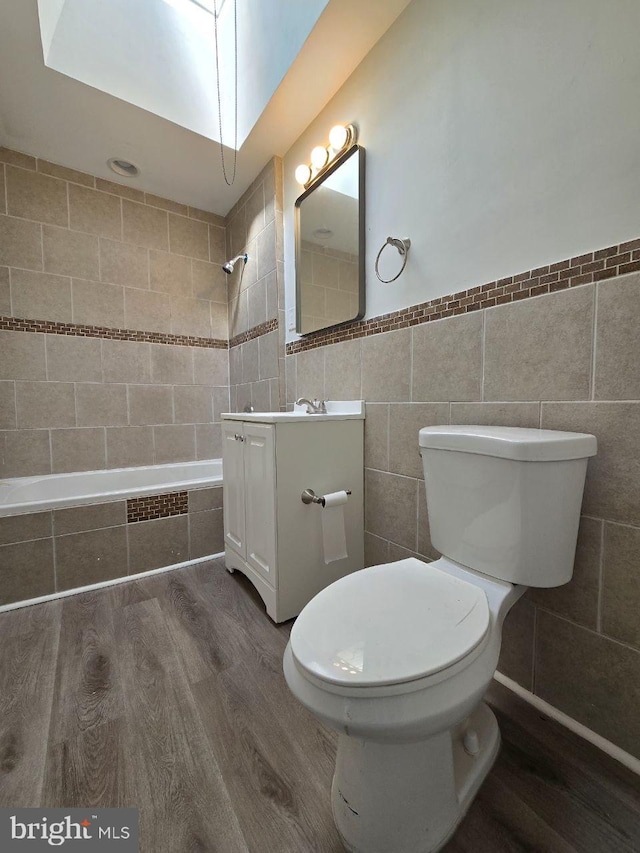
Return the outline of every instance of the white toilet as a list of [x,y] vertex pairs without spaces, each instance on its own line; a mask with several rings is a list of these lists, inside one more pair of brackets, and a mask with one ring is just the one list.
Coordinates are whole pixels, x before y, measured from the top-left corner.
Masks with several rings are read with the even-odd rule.
[[440,849],[453,834],[497,755],[500,739],[495,716],[481,700],[497,668],[504,615],[529,586],[554,587],[571,580],[587,460],[596,453],[596,439],[592,435],[505,427],[445,426],[423,428],[419,434],[432,543],[444,556],[429,565],[413,559],[367,568],[340,579],[320,592],[303,610],[294,625],[284,658],[284,673],[290,689],[303,705],[340,734],[332,791],[333,817],[346,849],[357,853],[431,853]]

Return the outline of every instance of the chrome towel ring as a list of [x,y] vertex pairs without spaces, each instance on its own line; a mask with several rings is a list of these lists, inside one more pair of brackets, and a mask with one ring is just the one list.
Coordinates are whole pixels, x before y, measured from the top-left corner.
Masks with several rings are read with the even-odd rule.
[[[375,263],[375,272],[379,281],[383,283],[390,283],[398,279],[404,270],[407,262],[408,252],[412,241],[408,238],[400,238],[388,237],[386,241],[378,252]],[[387,245],[394,246],[403,258],[402,265],[398,273],[393,277],[389,279],[384,279],[380,276],[379,269],[379,261],[382,254]]]

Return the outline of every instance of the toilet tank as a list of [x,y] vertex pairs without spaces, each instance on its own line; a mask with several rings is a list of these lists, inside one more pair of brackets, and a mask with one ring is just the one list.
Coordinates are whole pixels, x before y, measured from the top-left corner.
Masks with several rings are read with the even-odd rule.
[[430,532],[433,545],[443,555],[476,571],[511,583],[537,587],[554,587],[568,582],[572,576],[581,505],[588,458],[597,452],[596,437],[586,434],[521,428],[453,425],[422,428],[419,434],[420,453],[423,461]]

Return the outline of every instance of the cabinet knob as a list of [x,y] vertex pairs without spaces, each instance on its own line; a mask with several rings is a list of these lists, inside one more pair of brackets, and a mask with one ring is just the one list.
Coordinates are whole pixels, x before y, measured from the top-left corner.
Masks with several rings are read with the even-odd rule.
[[241,435],[237,433],[233,435],[236,441],[240,441],[243,442],[244,440],[244,436]]

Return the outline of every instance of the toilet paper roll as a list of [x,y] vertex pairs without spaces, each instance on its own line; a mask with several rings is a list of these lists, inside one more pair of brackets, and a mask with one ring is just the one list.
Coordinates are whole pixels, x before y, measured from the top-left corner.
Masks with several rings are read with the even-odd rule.
[[347,554],[344,510],[343,508],[349,498],[345,490],[324,495],[325,501],[322,513],[323,542],[324,560],[325,564],[338,560],[346,558]]

